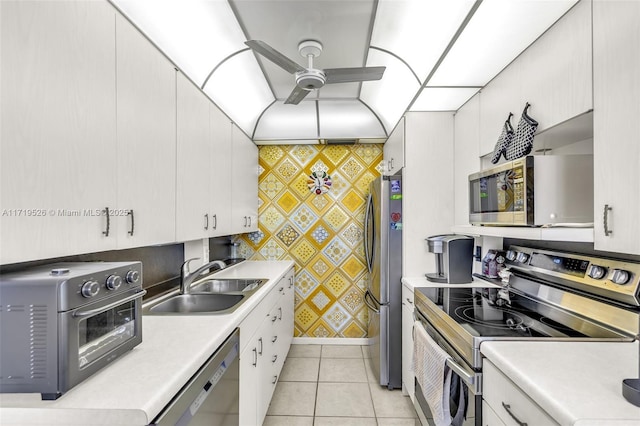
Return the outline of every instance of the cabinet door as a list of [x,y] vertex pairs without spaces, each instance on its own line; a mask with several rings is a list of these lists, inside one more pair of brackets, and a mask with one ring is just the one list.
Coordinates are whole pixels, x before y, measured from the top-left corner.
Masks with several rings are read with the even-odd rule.
[[210,101],[181,73],[177,73],[177,152],[176,225],[176,237],[178,241],[187,241],[207,237],[214,224],[214,220],[210,212],[212,160],[212,141],[210,135],[210,113],[209,109]]
[[232,153],[231,149],[232,125],[229,119],[211,102],[209,108],[211,135],[213,147],[212,149],[211,170],[212,188],[210,208],[209,212],[212,221],[209,236],[215,236],[230,235],[232,227],[231,223],[232,219],[231,213],[232,197],[232,185],[230,181],[232,174]]
[[257,222],[258,194],[258,150],[256,145],[239,129],[234,125],[232,129],[232,174],[233,178],[231,183],[232,193],[232,233],[236,234],[250,232],[257,230],[258,226]]
[[258,353],[258,338],[261,336],[255,336],[240,354],[239,404],[239,425],[246,425],[261,424],[257,423],[258,395],[256,383],[259,382],[260,373],[259,366],[261,364]]
[[116,200],[115,172],[116,152],[115,43],[114,10],[107,2],[45,2],[1,1],[0,5],[1,75],[0,100],[0,202],[1,264],[112,249],[116,246],[113,222],[110,235],[106,237],[106,218],[99,212],[106,207],[114,208]]
[[168,60],[122,16],[118,15],[116,22],[117,70],[117,132],[118,160],[114,168],[118,171],[118,213],[134,212],[118,218],[118,244],[120,248],[175,242],[176,160],[176,70]]
[[415,391],[414,374],[412,369],[413,347],[413,326],[414,304],[413,306],[414,294],[410,289],[403,285],[402,290],[402,378],[403,388],[413,402],[415,397]]
[[[640,132],[640,84],[638,78],[640,74],[640,25],[640,2],[614,1],[595,1],[593,5],[594,127],[594,247],[599,250],[635,254],[640,254],[640,167],[640,144],[637,139]],[[605,215],[605,205],[611,208]],[[608,234],[605,228],[605,216],[607,221]]]
[[404,148],[405,140],[405,119],[403,116],[398,124],[385,143],[383,148],[384,170],[384,175],[392,175],[398,172],[403,167],[405,162],[404,159],[405,152]]
[[455,225],[469,225],[469,192],[468,175],[476,172],[480,170],[479,148],[480,116],[480,94],[477,94],[458,110],[454,118],[454,152],[453,156],[454,162],[454,201]]

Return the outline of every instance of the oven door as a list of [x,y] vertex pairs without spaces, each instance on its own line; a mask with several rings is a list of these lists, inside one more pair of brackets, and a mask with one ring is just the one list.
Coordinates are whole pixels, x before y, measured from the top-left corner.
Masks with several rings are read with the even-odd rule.
[[110,298],[69,311],[59,313],[59,347],[58,384],[60,392],[65,392],[141,342],[142,338],[141,317],[141,302],[146,290],[135,289]]
[[[467,397],[466,417],[461,424],[465,426],[481,426],[482,422],[481,409],[482,405],[481,384],[481,373],[475,371],[465,363],[461,356],[449,345],[445,339],[429,322],[426,317],[416,310],[416,319],[420,325],[424,328],[427,333],[444,351],[448,353],[451,357],[447,362],[447,366],[461,379],[459,382],[466,390],[468,398]],[[430,425],[434,425],[433,418],[430,410],[418,381],[414,377],[415,383],[415,400],[414,405],[423,426]],[[450,389],[452,395],[455,393],[464,391],[462,389]],[[454,403],[451,406],[453,412],[451,414],[452,420],[455,416]],[[452,386],[459,381],[451,380]]]

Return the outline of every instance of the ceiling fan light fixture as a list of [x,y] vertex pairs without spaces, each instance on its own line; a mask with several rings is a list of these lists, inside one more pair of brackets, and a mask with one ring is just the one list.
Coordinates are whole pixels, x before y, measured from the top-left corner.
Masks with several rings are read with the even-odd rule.
[[301,88],[305,90],[310,91],[319,89],[325,85],[326,79],[325,74],[321,70],[315,69],[306,69],[308,70],[297,72],[296,75],[296,84]]

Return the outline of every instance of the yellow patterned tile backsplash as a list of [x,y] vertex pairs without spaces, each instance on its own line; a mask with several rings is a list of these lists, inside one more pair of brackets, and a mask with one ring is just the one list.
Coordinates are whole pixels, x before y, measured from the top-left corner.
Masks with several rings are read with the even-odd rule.
[[[273,260],[290,259],[294,261],[296,270],[294,332],[297,337],[339,337],[356,338],[367,337],[367,310],[363,300],[368,274],[365,264],[363,245],[363,227],[365,204],[370,182],[380,175],[382,159],[382,145],[374,144],[351,145],[272,145],[259,147],[259,231],[240,236],[240,255],[255,260]],[[332,178],[328,193],[318,195],[309,191],[309,175],[314,172],[325,172]]]

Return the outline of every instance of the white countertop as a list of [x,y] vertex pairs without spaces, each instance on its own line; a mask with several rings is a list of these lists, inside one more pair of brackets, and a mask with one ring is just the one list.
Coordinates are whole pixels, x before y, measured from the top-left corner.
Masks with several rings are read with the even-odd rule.
[[622,380],[626,378],[638,378],[639,358],[638,342],[629,343],[621,342],[494,342],[488,341],[481,344],[481,352],[552,417],[563,426],[640,425],[640,408],[626,401],[622,395]]
[[412,290],[417,287],[436,288],[473,288],[500,287],[500,286],[472,276],[472,281],[468,283],[456,284],[439,283],[428,281],[424,275],[420,277],[402,277],[402,283],[410,289]]
[[270,279],[257,292],[231,314],[217,315],[165,316],[142,316],[143,342],[128,353],[75,387],[55,401],[42,401],[39,394],[0,394],[0,422],[3,426],[32,424],[51,425],[59,424],[72,425],[148,425],[181,388],[215,351],[248,314],[293,265],[293,261],[246,261],[214,274],[220,278],[266,278]]

